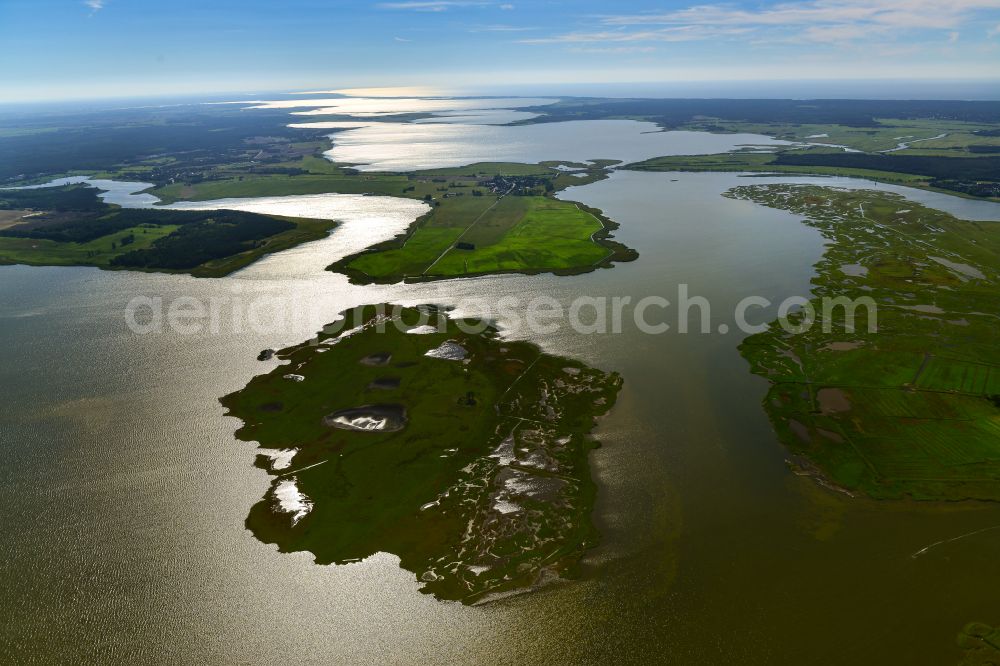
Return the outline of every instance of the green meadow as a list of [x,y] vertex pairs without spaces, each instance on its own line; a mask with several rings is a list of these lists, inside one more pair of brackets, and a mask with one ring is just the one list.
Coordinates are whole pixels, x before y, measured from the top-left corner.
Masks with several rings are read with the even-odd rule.
[[540,196],[507,196],[498,200],[493,197],[468,198],[442,207],[426,218],[397,248],[380,249],[351,257],[337,265],[362,280],[385,281],[454,277],[500,272],[579,272],[606,263],[616,252],[594,240],[604,228],[602,221],[573,203]]
[[[968,222],[887,193],[789,185],[735,187],[728,195],[793,212],[821,231],[829,243],[813,281],[813,314],[804,309],[745,341],[740,349],[754,371],[773,383],[764,405],[782,442],[792,451],[796,465],[851,493],[859,492],[875,498],[938,500],[982,499],[1000,501],[1000,346],[996,297],[1000,284],[1000,227],[994,222]],[[875,309],[823,306],[822,298],[870,298]]]

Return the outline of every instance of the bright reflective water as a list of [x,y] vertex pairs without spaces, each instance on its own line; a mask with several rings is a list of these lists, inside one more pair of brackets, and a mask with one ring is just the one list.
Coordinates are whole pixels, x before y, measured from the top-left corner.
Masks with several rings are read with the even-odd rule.
[[303,111],[294,111],[295,115],[319,115],[342,114],[362,117],[367,116],[373,117],[397,114],[428,113],[519,108],[551,104],[558,100],[550,98],[427,98],[405,97],[365,97],[301,97],[273,101],[251,102],[253,109],[291,109],[304,108],[309,110]]
[[506,125],[386,123],[374,123],[330,135],[334,147],[325,154],[334,162],[349,163],[364,171],[399,171],[460,166],[477,162],[536,162],[558,160],[581,162],[596,159],[608,159],[632,162],[665,155],[710,154],[730,151],[745,145],[762,146],[789,145],[785,142],[761,135],[747,134],[712,134],[683,131],[662,131],[653,123],[624,120],[591,120],[529,125]]

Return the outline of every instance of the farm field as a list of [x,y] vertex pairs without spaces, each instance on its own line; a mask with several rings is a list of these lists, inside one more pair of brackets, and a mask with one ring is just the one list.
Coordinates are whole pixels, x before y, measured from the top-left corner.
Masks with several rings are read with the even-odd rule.
[[595,242],[593,237],[604,229],[602,221],[573,203],[539,196],[507,196],[500,199],[469,198],[442,208],[414,230],[398,248],[363,253],[339,263],[351,274],[377,281],[412,278],[423,279],[506,272],[576,272],[598,266],[614,256],[614,251]]

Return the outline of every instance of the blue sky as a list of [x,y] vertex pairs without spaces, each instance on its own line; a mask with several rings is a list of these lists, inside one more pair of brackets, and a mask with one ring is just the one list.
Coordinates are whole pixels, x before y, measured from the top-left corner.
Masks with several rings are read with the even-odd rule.
[[0,0],[0,101],[264,90],[327,89],[366,86],[425,85],[448,89],[481,90],[518,84],[601,83],[762,79],[1000,78],[1000,0],[816,0],[805,2],[620,1],[568,0],[402,0],[385,2],[318,0]]

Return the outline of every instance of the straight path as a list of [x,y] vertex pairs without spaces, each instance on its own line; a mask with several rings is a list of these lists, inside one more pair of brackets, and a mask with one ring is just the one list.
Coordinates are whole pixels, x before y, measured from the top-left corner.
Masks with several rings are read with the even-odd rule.
[[429,265],[425,268],[421,275],[426,275],[428,271],[446,255],[481,219],[500,203],[500,201],[514,189],[514,185],[511,185],[511,188],[506,192],[498,197],[496,201],[488,208],[481,213],[442,253]]

